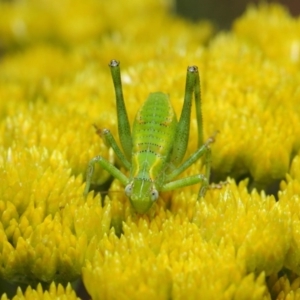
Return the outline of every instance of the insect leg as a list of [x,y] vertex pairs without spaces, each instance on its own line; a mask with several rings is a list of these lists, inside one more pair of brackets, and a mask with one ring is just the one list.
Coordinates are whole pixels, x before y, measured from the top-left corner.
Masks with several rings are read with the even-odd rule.
[[111,147],[119,159],[120,161],[127,170],[130,170],[131,166],[130,162],[127,159],[124,155],[114,138],[109,129],[100,129],[94,124],[95,130],[96,128],[96,132],[103,140],[107,147]]
[[111,60],[109,66],[111,71],[115,92],[118,123],[118,129],[120,141],[126,157],[130,160],[132,151],[132,140],[130,126],[125,105],[123,95],[121,78],[120,71],[120,63],[115,60]]
[[175,138],[171,160],[175,165],[182,161],[186,151],[189,137],[191,109],[192,103],[193,94],[195,94],[196,111],[198,130],[198,146],[202,145],[203,134],[202,133],[202,123],[201,102],[200,85],[198,69],[196,66],[189,66],[187,69],[185,92],[184,102],[181,114],[176,131],[176,138]]
[[194,163],[202,156],[205,154],[206,175],[206,177],[209,181],[211,165],[211,151],[209,145],[214,142],[214,137],[210,137],[204,145],[203,145],[199,148],[189,157],[180,165],[169,174],[167,175],[166,180],[167,182],[173,180],[173,179],[184,171]]
[[203,129],[202,110],[201,96],[200,81],[198,69],[199,68],[195,67],[193,68],[197,68],[197,70],[194,75],[195,75],[194,90],[195,99],[196,115],[197,121],[198,141],[198,146],[199,148],[202,144],[203,146]]
[[91,181],[94,171],[94,164],[99,163],[101,167],[111,174],[111,175],[119,180],[123,185],[127,185],[129,179],[118,169],[107,160],[101,156],[97,156],[90,160],[88,167],[86,175],[86,184],[84,192],[84,196],[87,196],[90,187]]
[[161,187],[160,191],[164,192],[165,191],[169,191],[195,184],[202,182],[202,186],[200,190],[198,195],[198,199],[202,197],[205,193],[207,188],[208,188],[208,180],[205,175],[201,174],[197,174],[199,175],[188,176],[190,177],[183,178],[167,183]]

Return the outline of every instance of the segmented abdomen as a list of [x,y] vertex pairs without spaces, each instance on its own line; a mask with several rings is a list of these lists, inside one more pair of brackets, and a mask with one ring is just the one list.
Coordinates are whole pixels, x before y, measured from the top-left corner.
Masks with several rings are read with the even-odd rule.
[[172,148],[177,122],[175,114],[170,102],[168,95],[159,92],[150,94],[148,98],[137,114],[136,118],[134,122],[132,135],[133,141],[132,166],[132,170],[131,177],[144,179],[147,180],[154,180],[163,170],[164,165],[170,154]]

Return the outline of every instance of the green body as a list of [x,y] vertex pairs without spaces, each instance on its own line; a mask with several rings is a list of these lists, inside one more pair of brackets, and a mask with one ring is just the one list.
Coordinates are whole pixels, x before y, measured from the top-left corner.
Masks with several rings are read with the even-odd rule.
[[152,190],[160,190],[163,184],[163,179],[165,175],[167,166],[166,164],[169,160],[174,141],[174,137],[177,125],[176,116],[169,100],[168,95],[159,92],[150,94],[137,114],[133,125],[132,136],[133,145],[132,152],[132,166],[129,181],[132,185],[132,191],[131,200],[133,204],[138,201],[140,206],[146,206],[150,207],[153,202],[148,200]]
[[[95,164],[98,163],[125,186],[125,192],[136,212],[141,213],[146,213],[158,198],[160,191],[167,191],[201,182],[202,186],[199,191],[198,198],[203,197],[209,184],[211,157],[209,145],[215,140],[210,138],[203,144],[201,103],[200,84],[198,70],[195,66],[188,67],[187,72],[184,102],[180,118],[178,122],[168,96],[160,92],[150,94],[138,112],[134,121],[132,134],[123,97],[119,62],[112,59],[110,66],[115,89],[119,136],[123,152],[108,129],[97,129],[97,133],[104,139],[105,143],[111,147],[124,166],[130,173],[129,178],[103,157],[97,156],[90,161],[87,172],[84,195],[88,194]],[[189,158],[182,162],[186,151],[189,138],[190,117],[193,95],[195,99],[198,134],[198,148]],[[206,175],[198,174],[184,178],[174,179],[195,162],[204,154],[206,159]]]

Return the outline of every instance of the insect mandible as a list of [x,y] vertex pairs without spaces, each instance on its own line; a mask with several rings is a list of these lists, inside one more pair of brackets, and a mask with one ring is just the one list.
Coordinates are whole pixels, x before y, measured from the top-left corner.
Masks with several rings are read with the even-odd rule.
[[[109,129],[98,130],[107,145],[112,148],[122,164],[129,172],[129,178],[106,159],[100,156],[95,157],[89,162],[86,177],[86,184],[84,195],[88,194],[94,170],[94,165],[97,163],[125,186],[125,193],[129,198],[132,205],[137,213],[146,213],[159,196],[159,192],[168,191],[202,182],[198,195],[198,199],[204,196],[209,184],[211,165],[211,155],[210,144],[215,140],[212,136],[203,145],[203,137],[201,103],[200,82],[197,66],[189,66],[187,70],[184,102],[179,122],[177,119],[168,95],[161,92],[151,93],[138,112],[133,123],[132,134],[123,97],[123,95],[119,61],[113,60],[109,63],[115,91],[119,138],[123,151],[121,150]],[[190,126],[191,109],[193,96],[195,100],[198,136],[198,149],[183,162],[182,161],[188,145]],[[205,174],[198,174],[184,178],[175,179],[179,175],[204,155],[206,167]]]

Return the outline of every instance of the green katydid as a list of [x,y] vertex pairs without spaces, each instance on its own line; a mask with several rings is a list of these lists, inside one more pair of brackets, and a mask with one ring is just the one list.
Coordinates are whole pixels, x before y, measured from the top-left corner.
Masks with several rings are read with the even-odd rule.
[[[180,118],[178,122],[174,111],[167,94],[159,92],[151,93],[138,112],[133,124],[132,135],[123,96],[119,62],[113,59],[109,64],[115,90],[119,137],[123,152],[108,129],[98,130],[105,143],[112,148],[122,164],[129,172],[129,178],[102,156],[95,156],[89,163],[87,171],[84,195],[88,194],[94,170],[94,165],[97,163],[125,186],[125,193],[129,198],[134,209],[139,213],[146,213],[159,196],[159,192],[168,191],[187,186],[202,183],[199,193],[198,198],[204,196],[209,184],[211,165],[211,153],[209,145],[215,140],[212,136],[203,145],[201,100],[199,73],[197,66],[188,66],[187,71],[184,103]],[[198,136],[198,148],[191,156],[181,163],[186,151],[189,137],[191,110],[193,95],[195,99]],[[205,154],[206,173],[193,175],[185,178],[174,179]]]

